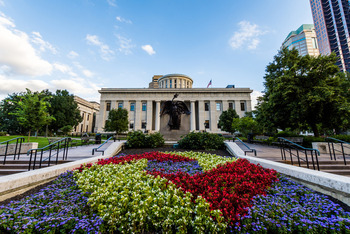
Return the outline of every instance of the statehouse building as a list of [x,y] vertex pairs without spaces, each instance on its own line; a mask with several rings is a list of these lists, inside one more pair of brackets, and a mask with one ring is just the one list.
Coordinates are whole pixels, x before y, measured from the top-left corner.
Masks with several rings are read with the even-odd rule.
[[155,75],[150,83],[148,88],[103,88],[98,92],[101,94],[100,105],[100,110],[97,119],[96,132],[104,132],[104,125],[108,117],[109,110],[121,107],[128,110],[129,126],[129,130],[141,130],[147,132],[153,132],[158,131],[162,133],[166,130],[167,120],[160,116],[162,104],[166,101],[172,100],[176,92],[178,95],[177,101],[183,101],[191,112],[189,116],[183,115],[182,126],[181,133],[185,134],[191,131],[206,131],[214,133],[223,133],[218,126],[219,117],[223,111],[230,109],[235,109],[238,115],[242,117],[248,112],[252,110],[250,93],[253,91],[249,88],[236,88],[232,85],[229,85],[225,88],[192,88],[193,84],[193,80],[188,76],[180,74],[170,74],[166,75]]

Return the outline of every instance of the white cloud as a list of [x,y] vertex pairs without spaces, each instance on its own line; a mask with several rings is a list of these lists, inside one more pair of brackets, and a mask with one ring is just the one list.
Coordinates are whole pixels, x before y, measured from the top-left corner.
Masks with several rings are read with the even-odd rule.
[[151,45],[143,45],[141,48],[145,51],[150,55],[152,55],[156,53]]
[[5,97],[7,95],[15,92],[17,93],[26,91],[26,87],[32,90],[33,91],[40,91],[44,89],[48,89],[50,86],[47,82],[40,80],[22,80],[12,79],[8,77],[0,75],[0,84],[1,82],[0,89],[0,95]]
[[0,0],[0,6],[5,6],[5,2],[4,4],[3,0]]
[[52,86],[56,89],[67,89],[69,92],[82,97],[94,97],[98,95],[98,91],[100,88],[97,84],[93,83],[81,78],[75,78],[73,79],[66,79],[52,80]]
[[127,19],[125,19],[119,16],[117,16],[116,19],[118,21],[124,23],[132,24],[132,21]]
[[82,72],[86,77],[90,78],[94,76],[94,73],[87,69],[83,69],[85,70],[82,70]]
[[68,58],[73,59],[77,58],[79,55],[78,53],[74,51],[70,51],[67,56]]
[[132,40],[124,37],[120,35],[116,35],[117,39],[118,37],[119,43],[119,48],[118,50],[126,55],[132,54],[132,48],[133,48],[136,46],[132,44]]
[[251,100],[252,110],[255,110],[255,106],[258,104],[257,99],[259,97],[263,96],[263,93],[259,91],[254,90],[251,94]]
[[109,48],[109,46],[100,41],[97,35],[89,35],[89,33],[86,37],[88,44],[97,46],[98,47],[99,47],[100,54],[102,59],[107,60],[105,61],[109,61],[113,58],[114,54],[114,51]]
[[44,41],[40,33],[38,32],[32,32],[32,39],[31,41],[36,44],[39,45],[40,51],[45,52],[47,50],[51,51],[51,53],[56,54],[57,54],[57,51],[55,47],[48,42]]
[[10,18],[1,13],[0,12],[0,66],[5,65],[8,67],[11,73],[31,76],[35,76],[46,75],[50,74],[53,68],[51,64],[47,61],[41,58],[35,49],[30,43],[30,39],[27,34],[21,31],[16,29],[14,22]]
[[230,37],[229,43],[233,50],[234,49],[239,49],[243,47],[246,47],[251,50],[256,49],[258,45],[260,42],[260,36],[266,34],[264,33],[268,33],[266,31],[262,31],[257,24],[251,24],[250,22],[246,21],[242,21],[238,23],[239,27],[240,27],[238,31],[237,30],[231,38]]
[[55,70],[57,70],[64,74],[67,74],[72,77],[77,77],[77,74],[74,72],[73,71],[71,67],[65,64],[55,63],[53,65]]
[[116,7],[117,6],[116,1],[117,0],[107,0],[107,3],[111,6]]

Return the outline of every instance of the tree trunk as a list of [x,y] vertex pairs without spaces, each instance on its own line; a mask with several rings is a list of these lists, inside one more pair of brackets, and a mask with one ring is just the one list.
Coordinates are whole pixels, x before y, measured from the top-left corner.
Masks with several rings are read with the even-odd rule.
[[319,137],[319,131],[316,125],[317,124],[312,124],[311,127],[315,137]]
[[30,141],[31,130],[29,130],[27,142],[31,142]]

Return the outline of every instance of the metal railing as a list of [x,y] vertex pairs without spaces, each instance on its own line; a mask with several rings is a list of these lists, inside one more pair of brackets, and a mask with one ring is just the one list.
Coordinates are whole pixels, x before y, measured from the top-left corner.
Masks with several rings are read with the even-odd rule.
[[101,147],[106,144],[109,140],[113,138],[113,136],[110,137],[103,143],[98,147],[97,148],[93,148],[92,151],[92,155],[94,155],[94,152],[102,152],[102,155],[104,155],[104,150],[100,150]]
[[5,165],[6,161],[6,157],[9,155],[12,155],[12,153],[9,153],[9,146],[11,146],[10,143],[11,142],[16,140],[15,150],[13,152],[14,159],[15,161],[17,155],[19,160],[19,158],[21,150],[22,143],[25,142],[25,138],[23,137],[18,137],[6,141],[0,142],[0,145],[4,145],[6,143],[5,149],[4,151],[4,155],[0,155],[0,156],[4,156],[3,164]]
[[[346,156],[349,156],[350,154],[345,152],[346,148],[350,153],[350,143],[334,138],[330,137],[325,138],[325,139],[328,144],[330,157],[330,158],[332,161],[334,157],[335,162],[337,160],[336,157],[336,152],[340,153],[343,156],[344,164],[347,165]],[[338,145],[340,145],[341,150],[337,149],[336,150],[335,144]]]
[[297,158],[299,167],[301,167],[301,161],[306,162],[307,166],[307,168],[310,168],[308,155],[309,156],[311,156],[311,160],[312,164],[314,170],[316,170],[316,166],[318,171],[320,170],[319,165],[318,157],[320,153],[317,149],[307,148],[306,148],[291,141],[287,139],[282,137],[278,137],[278,139],[281,151],[282,160],[287,160],[286,152],[287,154],[288,152],[290,156],[290,160],[292,165],[294,164],[293,160],[293,156]]
[[[68,138],[63,138],[48,145],[42,148],[35,149],[31,149],[27,151],[27,155],[30,156],[28,169],[30,172],[31,168],[32,163],[33,164],[32,169],[34,170],[36,166],[38,154],[39,151],[40,160],[39,158],[39,168],[43,167],[42,166],[42,163],[48,161],[47,165],[50,166],[51,162],[51,158],[56,156],[56,157],[55,161],[57,166],[58,162],[58,158],[60,153],[62,152],[62,160],[67,160],[69,144],[71,142],[71,138],[67,137]],[[33,158],[34,155],[34,160]],[[44,159],[42,158],[45,157]]]
[[234,137],[248,149],[244,150],[243,149],[245,156],[247,152],[251,152],[254,153],[254,156],[257,156],[256,150],[252,148],[251,148],[247,145],[240,139],[238,137]]

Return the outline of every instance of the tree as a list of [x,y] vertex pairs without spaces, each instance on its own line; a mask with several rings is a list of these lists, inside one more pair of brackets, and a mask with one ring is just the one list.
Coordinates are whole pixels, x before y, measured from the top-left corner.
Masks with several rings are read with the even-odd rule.
[[234,129],[232,124],[233,122],[233,120],[239,118],[239,117],[235,110],[231,109],[226,110],[228,111],[223,111],[219,118],[219,123],[218,123],[222,131],[230,132],[232,134],[236,131],[235,127]]
[[231,124],[233,125],[232,127],[238,130],[243,136],[247,136],[249,132],[250,133],[256,133],[258,130],[258,124],[252,117],[246,116],[239,119],[237,119]]
[[21,124],[18,121],[16,116],[11,114],[11,113],[15,112],[18,107],[17,103],[19,102],[24,95],[24,93],[14,93],[3,99],[0,103],[0,121],[1,125],[0,127],[0,131],[4,131],[9,133],[10,134],[20,134],[24,132],[25,130]]
[[65,126],[70,126],[74,127],[78,125],[82,120],[79,109],[77,104],[74,100],[74,96],[66,90],[56,90],[56,92],[49,100],[51,106],[49,110],[50,115],[56,119],[50,123],[49,128],[50,130],[57,131]]
[[128,112],[127,110],[122,108],[118,108],[117,110],[115,109],[110,110],[108,117],[108,118],[106,121],[104,129],[106,131],[115,131],[117,135],[128,130]]
[[308,55],[304,56],[300,56],[297,50],[289,50],[285,47],[274,57],[274,61],[267,66],[265,77],[265,88],[264,95],[261,102],[257,107],[256,116],[260,124],[265,126],[283,129],[290,128],[293,130],[306,130],[311,128],[315,135],[318,136],[321,129],[325,129],[331,127],[341,126],[346,127],[347,124],[343,121],[342,123],[338,122],[350,117],[350,106],[346,87],[349,87],[349,80],[343,75],[339,73],[339,69],[336,64],[337,58],[334,53],[328,56],[323,56],[313,57]]
[[31,92],[31,90],[27,89],[27,93],[22,97],[20,101],[17,102],[17,108],[12,114],[16,116],[19,123],[23,126],[29,129],[28,136],[28,143],[30,139],[31,130],[39,131],[39,129],[48,124],[54,119],[48,112],[48,108],[50,105],[46,99],[50,98],[42,93],[35,92]]

